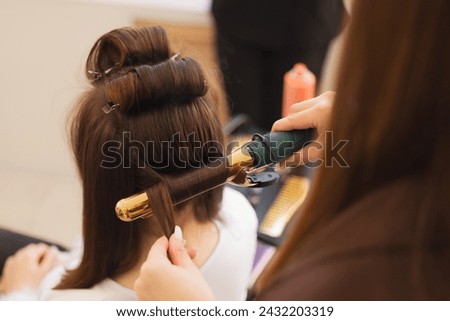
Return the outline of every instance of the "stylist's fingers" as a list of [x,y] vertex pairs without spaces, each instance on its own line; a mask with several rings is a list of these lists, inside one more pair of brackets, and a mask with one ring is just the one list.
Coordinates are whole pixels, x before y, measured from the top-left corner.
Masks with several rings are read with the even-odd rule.
[[321,95],[320,95],[310,99],[300,102],[294,104],[290,107],[289,112],[290,114],[305,110],[312,107],[323,98]]
[[294,113],[292,113],[285,117],[277,121],[273,124],[272,131],[288,131],[298,129],[317,128],[318,124],[317,113],[314,109],[306,109],[306,110]]
[[172,262],[175,265],[188,267],[194,265],[190,255],[184,244],[182,235],[181,228],[177,226],[174,234],[170,237],[169,242],[169,247],[168,251]]
[[296,152],[290,157],[284,161],[280,162],[280,167],[295,167],[299,165],[303,165],[307,163],[315,162],[319,160],[323,159],[324,147],[323,136],[319,136],[316,140],[312,142],[308,145]]
[[317,97],[304,102],[293,105],[291,109],[291,113],[287,116],[275,122],[271,131],[288,131],[292,130],[312,128],[316,129],[316,138],[306,146],[298,151],[291,157],[279,165],[289,167],[314,162],[323,159],[323,155],[325,146],[325,132],[329,129],[329,125],[332,107],[333,107],[335,92],[327,92]]
[[[328,127],[329,119],[330,121],[331,110],[334,100],[334,92],[327,92],[313,99],[306,101],[300,104],[306,104],[301,108],[297,108],[299,111],[294,112],[283,118],[275,122],[272,128],[272,131],[287,131],[297,129],[317,128],[320,136],[322,131]],[[306,106],[309,108],[302,108]]]
[[162,260],[166,260],[168,261],[167,253],[168,247],[168,240],[166,236],[162,236],[153,244],[150,250],[147,258],[147,262],[154,262]]
[[134,288],[139,299],[144,300],[154,300],[153,294],[158,292],[158,286],[155,282],[161,279],[166,271],[172,267],[172,265],[167,254],[168,244],[168,240],[166,236],[162,236],[153,244],[149,252],[147,259],[141,267],[139,276],[134,283]]

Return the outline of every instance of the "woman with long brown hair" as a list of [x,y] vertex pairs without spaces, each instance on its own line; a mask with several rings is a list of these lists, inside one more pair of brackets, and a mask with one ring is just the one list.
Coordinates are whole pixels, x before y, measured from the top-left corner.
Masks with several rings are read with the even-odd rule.
[[[191,255],[219,299],[224,300],[236,300],[245,298],[256,246],[256,214],[243,195],[228,188],[219,187],[174,207],[168,188],[166,177],[176,177],[193,168],[208,166],[210,161],[223,155],[223,134],[217,114],[217,96],[209,89],[215,85],[208,82],[198,62],[171,51],[165,31],[159,27],[121,28],[107,33],[98,39],[89,54],[86,65],[86,75],[91,84],[75,105],[70,122],[70,138],[83,189],[83,248],[80,261],[75,268],[68,270],[54,290],[40,296],[45,300],[131,300],[136,298],[132,288],[152,243],[162,235],[170,235],[174,230],[183,231],[185,244],[192,248]],[[152,187],[152,216],[130,222],[121,221],[116,215],[115,206],[119,200],[143,191]]]
[[[275,123],[273,129],[278,131],[314,127],[318,129],[318,141],[325,144],[325,154],[312,149],[300,153],[303,160],[322,158],[322,166],[315,172],[312,188],[305,203],[291,229],[288,238],[255,287],[256,299],[267,300],[402,300],[450,299],[450,171],[450,59],[450,43],[447,39],[450,31],[450,2],[446,0],[408,0],[400,1],[355,1],[348,27],[336,94],[327,93],[312,100],[294,106],[292,115]],[[180,242],[172,236],[169,241],[163,237],[156,242],[142,270],[135,288],[141,299],[177,299],[165,290],[169,278],[177,277],[176,283],[181,284],[182,278],[189,278],[195,269]],[[195,298],[213,299],[207,284],[197,281],[198,287],[194,289],[183,289],[183,298],[191,298],[188,291],[195,292]],[[343,162],[332,162],[333,148],[337,143],[348,141],[338,152]],[[324,141],[326,131],[332,131],[333,141]],[[158,279],[158,292],[147,285]],[[172,262],[162,255],[168,249]],[[155,265],[164,266],[165,277]],[[177,272],[167,275],[168,268]]]

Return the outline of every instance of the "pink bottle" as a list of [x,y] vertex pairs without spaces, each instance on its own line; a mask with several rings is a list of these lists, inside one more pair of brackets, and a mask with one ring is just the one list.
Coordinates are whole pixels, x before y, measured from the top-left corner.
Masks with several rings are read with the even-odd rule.
[[309,99],[313,98],[315,95],[316,79],[314,74],[310,71],[308,69],[305,64],[301,63],[296,63],[292,69],[285,74],[284,79],[283,95],[282,114],[282,118],[288,115],[291,105],[298,102]]

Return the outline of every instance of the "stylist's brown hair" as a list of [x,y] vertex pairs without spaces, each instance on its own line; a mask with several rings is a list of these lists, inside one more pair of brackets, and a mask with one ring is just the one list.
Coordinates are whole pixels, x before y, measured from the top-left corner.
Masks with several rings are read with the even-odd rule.
[[[424,182],[410,201],[415,207],[417,220],[415,234],[414,262],[407,272],[415,276],[414,295],[417,299],[442,297],[449,286],[434,275],[444,267],[450,268],[449,240],[450,236],[450,39],[450,0],[367,0],[354,2],[345,41],[331,123],[334,141],[349,140],[348,144],[341,150],[341,155],[349,165],[348,169],[337,165],[318,169],[313,180],[312,189],[289,233],[289,237],[258,282],[257,291],[267,291],[274,285],[280,272],[294,257],[301,256],[303,246],[314,233],[336,218],[339,213],[351,204],[376,188],[402,178],[413,177]],[[434,257],[425,256],[423,249],[433,247]]]
[[[71,144],[81,179],[83,191],[83,232],[84,248],[80,265],[65,276],[57,289],[88,288],[108,277],[113,277],[131,268],[141,256],[141,241],[145,234],[157,235],[172,234],[175,214],[163,175],[178,175],[189,169],[207,164],[211,156],[221,156],[223,135],[217,116],[216,104],[208,88],[208,84],[199,64],[191,58],[178,55],[171,51],[165,32],[161,27],[117,28],[99,38],[89,54],[86,65],[86,76],[92,83],[75,105],[69,125]],[[121,199],[142,191],[154,185],[151,204],[155,217],[131,222],[123,222],[116,217],[115,205]],[[175,211],[188,204],[194,209],[195,217],[199,222],[209,221],[217,217],[222,194],[222,187],[201,195],[175,208]],[[108,148],[112,148],[118,159],[107,157]],[[121,144],[108,146],[113,142]]]

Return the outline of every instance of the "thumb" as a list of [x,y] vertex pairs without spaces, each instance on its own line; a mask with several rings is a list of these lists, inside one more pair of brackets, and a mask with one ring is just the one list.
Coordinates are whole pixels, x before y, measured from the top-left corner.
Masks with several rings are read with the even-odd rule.
[[175,229],[175,233],[170,237],[169,242],[168,252],[171,260],[174,265],[181,266],[185,266],[187,267],[193,264],[192,260],[189,254],[184,245],[181,229],[178,225]]
[[167,260],[168,261],[167,255],[168,245],[168,241],[166,237],[162,236],[153,244],[149,252],[147,259],[147,261],[154,262],[159,261],[163,261]]

